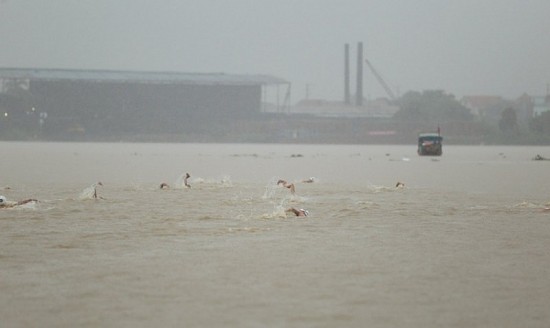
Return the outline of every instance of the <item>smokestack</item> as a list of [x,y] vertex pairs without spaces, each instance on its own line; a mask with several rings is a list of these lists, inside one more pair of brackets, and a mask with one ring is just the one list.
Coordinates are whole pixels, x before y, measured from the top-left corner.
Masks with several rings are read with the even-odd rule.
[[345,78],[344,85],[344,102],[347,106],[351,104],[350,95],[350,86],[349,57],[349,44],[345,43],[345,52],[344,57],[345,55],[345,61],[344,66],[345,64],[344,71]]
[[356,89],[357,87],[356,94],[356,106],[362,106],[363,104],[363,46],[362,42],[358,42],[357,57],[357,80]]

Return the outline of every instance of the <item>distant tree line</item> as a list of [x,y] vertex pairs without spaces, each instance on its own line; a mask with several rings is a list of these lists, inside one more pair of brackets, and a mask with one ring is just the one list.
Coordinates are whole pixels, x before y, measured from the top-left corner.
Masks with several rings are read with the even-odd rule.
[[[541,144],[550,145],[550,112],[545,112],[540,115],[526,119],[524,115],[518,120],[518,110],[513,104],[499,110],[500,114],[497,120],[485,120],[477,118],[451,94],[441,90],[428,90],[423,92],[409,91],[394,102],[401,108],[392,118],[384,122],[379,122],[379,129],[387,129],[392,125],[398,127],[396,130],[404,132],[409,136],[428,126],[434,130],[441,125],[447,141],[454,139],[455,143],[520,144]],[[71,135],[60,136],[61,130],[39,112],[34,110],[35,99],[29,91],[17,83],[3,85],[4,89],[0,94],[0,140],[65,139],[71,140],[81,138],[82,134],[78,128],[63,133]],[[278,127],[280,119],[259,113],[253,117],[232,119],[231,125],[228,121],[221,122],[212,130],[213,121],[186,129],[185,133],[195,140],[203,140],[214,141],[225,138],[229,135],[239,138],[239,133],[248,136],[242,140],[269,142],[267,135],[271,125]],[[118,131],[122,131],[129,135],[136,132],[130,121],[126,122],[127,126],[112,127],[112,120],[103,120],[99,118],[94,121],[97,126],[90,126],[90,131],[98,131],[97,135],[111,135]],[[300,135],[310,137],[312,141],[328,139],[323,134],[331,135],[329,141],[335,138],[326,127],[336,124],[336,117],[332,123],[327,123],[325,118],[315,126],[311,125]],[[166,130],[160,128],[159,118],[145,131],[150,138],[158,137],[160,142]],[[365,140],[363,136],[365,132],[361,130],[363,125],[359,124],[344,130],[359,140]],[[254,130],[256,125],[262,127],[258,131]],[[185,137],[172,137],[177,141]],[[342,135],[342,142],[346,142],[346,137]],[[368,124],[376,124],[376,120]],[[298,125],[294,130],[299,131]]]
[[500,111],[500,118],[494,123],[489,120],[475,119],[474,115],[452,95],[441,90],[428,90],[423,92],[409,91],[395,102],[401,109],[394,115],[393,119],[399,121],[432,123],[433,125],[446,123],[452,126],[469,127],[464,129],[463,135],[474,132],[481,134],[480,141],[492,144],[550,144],[550,112],[545,112],[540,115],[529,118],[525,124],[520,124],[518,117],[517,109],[510,105]]
[[454,95],[446,93],[441,90],[429,90],[424,92],[410,91],[403,95],[396,103],[401,108],[394,116],[395,120],[416,121],[439,123],[453,121],[472,121],[473,117],[469,109],[456,100]]

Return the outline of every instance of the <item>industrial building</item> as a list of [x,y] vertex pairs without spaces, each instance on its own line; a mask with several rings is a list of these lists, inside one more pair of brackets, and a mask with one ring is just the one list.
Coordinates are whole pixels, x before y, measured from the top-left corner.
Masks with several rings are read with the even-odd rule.
[[[192,131],[209,122],[252,116],[262,111],[267,88],[282,85],[287,88],[286,97],[290,96],[290,84],[281,78],[265,75],[239,75],[219,73],[190,73],[55,69],[0,68],[0,110],[6,127],[8,118],[13,124],[31,120],[37,123],[42,130],[52,134],[65,132],[95,134],[108,133],[112,134],[137,133],[149,134],[160,133],[181,133],[185,130]],[[279,105],[278,110],[284,111],[283,106],[288,106],[290,99],[277,99],[270,101]]]

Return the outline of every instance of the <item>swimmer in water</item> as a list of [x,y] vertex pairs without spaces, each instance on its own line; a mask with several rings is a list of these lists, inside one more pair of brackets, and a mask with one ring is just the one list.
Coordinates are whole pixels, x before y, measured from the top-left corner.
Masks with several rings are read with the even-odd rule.
[[314,177],[310,177],[310,178],[302,180],[302,183],[312,183],[316,180],[315,179]]
[[291,207],[284,212],[291,212],[295,214],[295,216],[300,217],[305,217],[309,215],[309,211],[304,209],[296,209]]
[[8,201],[5,196],[0,196],[0,209],[5,208],[11,208],[17,206],[26,204],[32,202],[38,202],[38,200],[34,199],[27,199],[15,202],[16,201]]
[[295,188],[294,184],[290,183],[290,185],[287,181],[280,179],[282,180],[278,180],[277,185],[281,185],[281,183],[283,187],[287,188],[292,192],[290,193],[295,194]]
[[398,181],[395,186],[395,188],[399,188],[400,189],[405,187],[405,184],[401,182]]
[[103,186],[102,182],[97,182],[99,183],[94,184],[91,186],[93,189],[93,198],[96,199],[105,199],[102,197],[98,196],[97,191],[97,186]]
[[191,186],[188,182],[188,178],[192,177],[188,174],[190,173],[186,173],[185,177],[184,178],[184,186],[188,188],[191,188]]
[[164,182],[160,184],[160,189],[168,189],[170,188],[168,184]]

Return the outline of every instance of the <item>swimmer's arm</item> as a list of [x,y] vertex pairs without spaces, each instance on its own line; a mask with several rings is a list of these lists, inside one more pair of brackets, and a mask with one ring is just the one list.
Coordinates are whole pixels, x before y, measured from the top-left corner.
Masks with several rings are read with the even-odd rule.
[[17,205],[21,205],[26,204],[30,202],[38,202],[38,200],[34,199],[25,199],[27,200],[22,200],[17,202]]
[[301,215],[300,214],[300,212],[294,208],[290,208],[285,211],[287,212],[291,212],[295,214],[297,216]]

